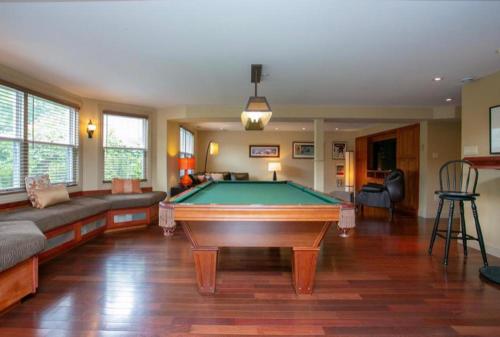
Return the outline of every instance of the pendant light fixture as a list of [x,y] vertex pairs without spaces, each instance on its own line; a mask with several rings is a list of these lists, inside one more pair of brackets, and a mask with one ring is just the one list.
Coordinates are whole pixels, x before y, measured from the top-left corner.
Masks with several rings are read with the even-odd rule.
[[265,96],[258,96],[257,89],[257,84],[261,82],[262,64],[251,64],[251,83],[254,83],[255,87],[255,95],[249,97],[248,101],[244,110],[241,115],[241,121],[246,130],[263,130],[270,120],[272,115],[271,108]]

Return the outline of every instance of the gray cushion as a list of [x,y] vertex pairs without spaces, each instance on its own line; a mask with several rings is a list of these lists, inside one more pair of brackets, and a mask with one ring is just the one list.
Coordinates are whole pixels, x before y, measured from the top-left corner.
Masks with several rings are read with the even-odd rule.
[[148,207],[152,206],[156,204],[165,199],[168,195],[164,192],[160,192],[154,191],[152,192],[148,192],[136,194],[111,194],[98,197],[111,203],[111,209],[137,208]]
[[15,220],[29,220],[34,222],[42,232],[46,232],[52,229],[107,211],[110,207],[110,203],[105,200],[94,198],[82,197],[73,198],[69,201],[42,209],[38,209],[30,207],[25,207],[10,211],[4,212],[0,212],[0,221]]
[[0,222],[0,272],[14,266],[19,263],[41,252],[45,247],[46,243],[46,239],[43,234],[32,221],[9,221],[7,222]]

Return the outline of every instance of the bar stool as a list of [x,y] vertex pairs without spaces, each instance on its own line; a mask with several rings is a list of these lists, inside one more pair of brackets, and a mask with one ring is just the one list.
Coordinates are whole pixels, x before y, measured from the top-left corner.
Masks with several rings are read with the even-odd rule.
[[[446,163],[440,168],[439,176],[440,180],[440,190],[435,192],[439,198],[439,203],[433,229],[428,253],[431,255],[436,236],[438,236],[446,239],[443,264],[447,265],[451,239],[461,239],[463,243],[464,255],[468,256],[467,247],[467,240],[473,240],[478,241],[483,260],[484,266],[488,266],[487,257],[478,215],[477,207],[475,201],[480,196],[476,192],[478,173],[477,169],[473,167],[471,162],[464,160],[454,160]],[[477,238],[467,234],[464,213],[464,202],[470,202],[471,206],[477,234]],[[448,221],[448,225],[446,230],[441,230],[438,228],[443,205],[445,200],[450,202]],[[460,218],[461,230],[452,230],[455,202],[459,202],[460,212]]]

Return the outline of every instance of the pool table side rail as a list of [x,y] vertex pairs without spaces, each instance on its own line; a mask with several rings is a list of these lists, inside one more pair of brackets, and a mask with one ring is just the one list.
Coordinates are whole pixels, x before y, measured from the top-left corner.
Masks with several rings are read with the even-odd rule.
[[339,221],[341,205],[223,205],[215,204],[211,205],[181,204],[161,203],[160,207],[167,209],[170,215],[172,221],[306,221],[335,222]]

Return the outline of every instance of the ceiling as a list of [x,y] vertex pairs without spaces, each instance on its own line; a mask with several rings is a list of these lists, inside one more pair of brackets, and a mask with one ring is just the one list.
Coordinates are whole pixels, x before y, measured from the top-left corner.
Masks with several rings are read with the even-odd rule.
[[[185,124],[193,129],[207,131],[241,131],[244,129],[240,121],[204,121],[202,122],[187,123]],[[264,130],[273,132],[280,131],[290,131],[313,132],[313,122],[307,121],[288,122],[271,120]],[[325,124],[325,131],[359,131],[363,129],[377,125],[379,123],[373,122],[362,122],[358,121],[354,122],[331,122],[327,121]]]
[[[364,105],[430,105],[443,104],[445,98],[452,97],[456,105],[460,100],[460,80],[466,76],[480,77],[500,70],[500,55],[495,52],[500,46],[500,2],[480,1],[379,1],[259,0],[245,1],[223,0],[173,0],[169,1],[14,1],[0,3],[0,63],[60,87],[81,96],[156,107],[186,104],[243,104],[252,92],[250,81],[250,63],[263,63],[264,78],[259,92],[267,96],[271,104]],[[442,76],[444,80],[437,83],[432,81],[433,76]]]

